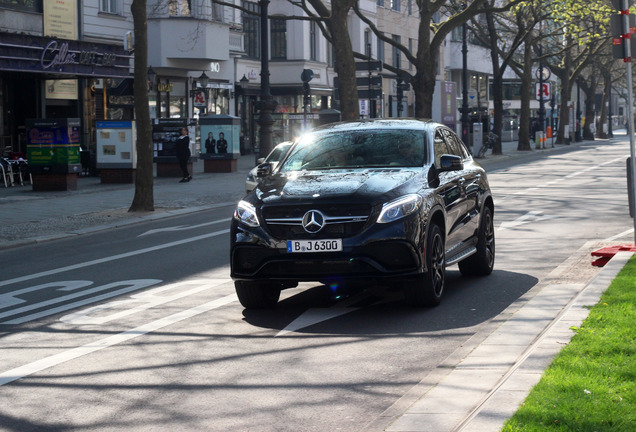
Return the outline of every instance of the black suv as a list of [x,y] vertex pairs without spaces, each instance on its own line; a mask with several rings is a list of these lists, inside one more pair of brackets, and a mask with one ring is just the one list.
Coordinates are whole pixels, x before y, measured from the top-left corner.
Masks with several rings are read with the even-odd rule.
[[374,282],[398,284],[404,288],[408,301],[419,306],[439,304],[445,285],[445,267],[457,263],[463,275],[487,275],[492,272],[495,258],[494,205],[484,169],[476,163],[462,142],[450,128],[432,121],[401,119],[384,119],[336,123],[318,128],[298,139],[272,173],[269,164],[258,166],[263,179],[256,189],[239,202],[231,223],[231,273],[240,303],[247,308],[268,308],[277,304],[282,289],[297,286],[299,281],[316,281],[326,284],[346,284],[350,282]]

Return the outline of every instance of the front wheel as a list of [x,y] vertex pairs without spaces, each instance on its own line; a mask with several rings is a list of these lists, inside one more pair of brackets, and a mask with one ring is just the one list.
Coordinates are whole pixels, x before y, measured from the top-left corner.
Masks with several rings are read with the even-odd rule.
[[469,257],[459,262],[458,264],[460,272],[465,276],[485,276],[491,274],[494,268],[495,254],[495,236],[493,216],[492,210],[488,207],[484,207],[482,214],[481,222],[478,234],[477,247],[476,245],[477,252]]
[[439,305],[444,291],[445,283],[445,243],[441,228],[437,224],[432,224],[429,229],[426,245],[425,256],[428,271],[412,281],[405,287],[405,292],[408,302],[416,306],[435,306]]
[[235,290],[240,303],[247,309],[269,309],[274,307],[277,303],[280,297],[281,290],[281,286],[269,281],[235,281]]

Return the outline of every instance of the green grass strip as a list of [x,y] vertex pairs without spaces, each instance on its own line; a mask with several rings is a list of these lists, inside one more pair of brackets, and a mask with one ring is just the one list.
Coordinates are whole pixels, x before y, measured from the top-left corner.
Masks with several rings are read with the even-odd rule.
[[580,328],[572,328],[576,333],[569,344],[562,349],[514,416],[505,423],[502,431],[554,431],[590,432],[617,431],[636,432],[636,256],[634,256],[616,277],[598,302],[591,310],[589,315]]

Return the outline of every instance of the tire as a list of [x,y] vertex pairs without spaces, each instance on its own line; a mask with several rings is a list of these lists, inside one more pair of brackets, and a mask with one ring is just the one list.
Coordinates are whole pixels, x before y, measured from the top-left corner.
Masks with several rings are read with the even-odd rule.
[[488,148],[486,144],[483,144],[478,151],[476,158],[482,158],[484,157],[486,153]]
[[276,305],[280,297],[281,289],[280,285],[267,281],[235,281],[235,289],[238,299],[245,309],[271,309]]
[[415,306],[426,306],[433,307],[439,305],[444,292],[445,284],[445,240],[441,228],[436,224],[431,224],[427,237],[425,253],[425,258],[427,266],[427,272],[409,282],[405,288],[405,294],[408,302]]
[[490,207],[484,207],[481,220],[478,234],[477,251],[476,253],[458,263],[459,269],[462,275],[467,276],[486,276],[492,273],[494,267],[495,255],[495,233],[494,228],[493,213]]

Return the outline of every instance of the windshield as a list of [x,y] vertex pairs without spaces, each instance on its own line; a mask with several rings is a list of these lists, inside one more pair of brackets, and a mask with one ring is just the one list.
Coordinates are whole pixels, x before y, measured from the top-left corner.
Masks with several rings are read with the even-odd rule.
[[376,130],[331,132],[324,134],[310,134],[302,138],[292,150],[279,171],[283,172],[305,170],[316,170],[350,168],[405,167],[422,167],[426,162],[426,140],[424,131],[414,130]]
[[291,145],[293,143],[290,142],[277,145],[267,157],[265,161],[266,162],[276,162],[280,161],[287,151]]

